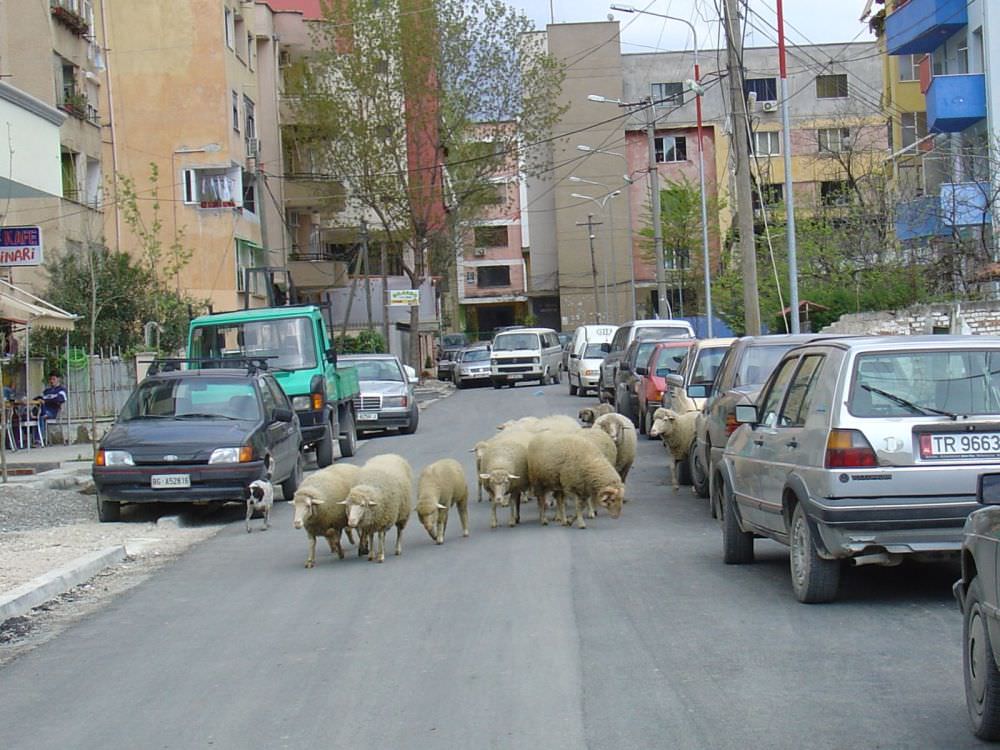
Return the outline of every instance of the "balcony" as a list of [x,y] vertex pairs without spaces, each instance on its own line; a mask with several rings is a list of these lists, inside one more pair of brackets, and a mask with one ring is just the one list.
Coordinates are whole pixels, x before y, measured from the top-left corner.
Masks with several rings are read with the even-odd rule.
[[967,0],[910,0],[885,18],[885,33],[888,55],[901,55],[932,52],[949,37],[968,24]]
[[942,220],[939,197],[931,196],[923,196],[913,200],[901,202],[896,205],[895,230],[897,239],[903,241],[946,235],[950,232]]
[[940,187],[940,206],[943,225],[947,227],[957,227],[991,224],[990,206],[992,201],[992,190],[989,182],[964,182],[962,183],[943,183]]
[[927,122],[930,131],[940,133],[956,133],[961,132],[987,116],[985,74],[933,76],[925,95],[927,108]]

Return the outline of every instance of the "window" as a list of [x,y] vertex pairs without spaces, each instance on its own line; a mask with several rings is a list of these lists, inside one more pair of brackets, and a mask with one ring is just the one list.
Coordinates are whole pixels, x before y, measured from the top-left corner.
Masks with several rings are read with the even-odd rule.
[[84,189],[83,202],[94,208],[100,208],[102,203],[102,177],[101,162],[97,159],[86,157],[86,171],[84,179]]
[[777,155],[781,153],[780,146],[780,131],[755,131],[752,146],[752,154],[760,156],[764,156]]
[[777,101],[777,79],[772,77],[770,78],[747,79],[744,84],[744,92],[748,97],[751,93],[755,94],[758,102],[767,101]]
[[798,360],[794,357],[782,362],[771,382],[771,387],[761,405],[759,419],[762,424],[768,427],[774,427],[777,423],[778,410],[785,392],[785,388],[791,378]]
[[238,133],[240,131],[239,95],[236,91],[231,91],[232,101],[232,128]]
[[182,176],[183,194],[183,202],[189,204],[198,204],[203,208],[236,207],[238,198],[242,196],[241,168],[209,168],[185,169]]
[[61,156],[62,192],[64,198],[75,201],[80,200],[80,186],[77,163],[78,157],[77,153],[69,151],[62,151]]
[[851,201],[851,194],[849,184],[845,181],[824,181],[820,183],[820,192],[821,204],[825,206],[841,206],[848,205]]
[[510,278],[510,267],[506,265],[501,266],[495,266],[481,267],[477,269],[477,286],[482,288],[485,287],[509,287],[511,283]]
[[243,171],[242,176],[243,189],[242,198],[242,207],[248,212],[256,214],[256,201],[257,197],[256,190],[256,181],[251,173]]
[[753,207],[756,212],[760,209],[762,199],[764,207],[773,207],[783,203],[783,197],[784,185],[780,183],[772,183],[774,184],[755,185],[753,191]]
[[815,394],[814,385],[824,359],[821,355],[804,356],[797,371],[788,388],[788,394],[777,425],[784,427],[804,427],[810,411],[811,403]]
[[225,42],[228,48],[234,49],[235,31],[235,21],[232,9],[226,7],[224,11],[224,21],[225,27],[224,32],[225,38]]
[[667,103],[684,104],[684,84],[680,82],[670,82],[668,83],[655,83],[651,84],[651,95],[654,103]]
[[848,83],[846,74],[833,74],[831,75],[820,75],[816,77],[816,94],[817,98],[846,98],[848,95]]
[[505,224],[498,226],[484,226],[474,227],[474,243],[475,247],[506,247],[508,244],[508,228]]
[[851,134],[849,128],[827,128],[817,130],[818,147],[820,152],[837,153],[845,152],[851,150]]
[[[251,268],[258,268],[266,265],[266,253],[260,246],[244,239],[235,239],[236,255],[236,287],[238,292],[246,292],[246,275],[245,270]],[[262,293],[263,280],[260,274],[251,273],[249,280],[251,294],[258,295]]]
[[235,51],[238,59],[245,62],[247,59],[247,37],[245,29],[245,23],[241,13],[235,11],[234,16],[234,33]]
[[249,68],[252,72],[255,68],[255,51],[254,38],[252,32],[247,32],[247,60]]
[[968,74],[969,70],[969,51],[967,35],[964,34],[956,39],[956,54],[955,61],[956,69],[953,73],[961,75]]
[[661,136],[655,138],[654,141],[657,163],[663,163],[687,161],[686,146],[686,137],[682,136]]
[[476,271],[467,271],[465,277],[465,283],[468,285],[476,285]]
[[925,112],[902,112],[900,116],[902,143],[902,147],[912,146],[915,142],[927,135],[927,121]]
[[920,75],[920,64],[925,55],[921,53],[906,55],[898,57],[899,73],[899,79],[901,82],[914,81],[919,81]]
[[253,101],[244,95],[245,128],[244,133],[245,137],[248,141],[256,138],[255,117],[255,106]]

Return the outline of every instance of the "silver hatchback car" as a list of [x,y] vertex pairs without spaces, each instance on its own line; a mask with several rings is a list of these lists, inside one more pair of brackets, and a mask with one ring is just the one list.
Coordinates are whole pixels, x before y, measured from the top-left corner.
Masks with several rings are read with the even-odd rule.
[[713,500],[721,510],[725,563],[752,563],[754,537],[765,536],[789,546],[792,583],[796,597],[803,602],[829,601],[836,597],[842,563],[896,565],[906,556],[940,557],[960,551],[964,520],[976,506],[977,477],[985,468],[1000,466],[1000,338],[973,336],[831,338],[800,346],[786,353],[768,379],[756,404],[736,407],[740,426],[732,436],[712,478]]

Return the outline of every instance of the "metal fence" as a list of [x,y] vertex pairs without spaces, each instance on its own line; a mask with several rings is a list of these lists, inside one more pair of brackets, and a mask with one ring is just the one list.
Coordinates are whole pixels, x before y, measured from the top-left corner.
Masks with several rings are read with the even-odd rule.
[[[91,372],[93,376],[96,418],[115,418],[136,385],[136,368],[135,359],[116,350],[108,350],[89,356],[81,350],[73,349],[67,359],[65,351],[53,352],[48,361],[58,360],[67,394],[67,402],[60,415],[60,420],[80,421],[89,419],[91,415]],[[23,385],[24,371],[23,366],[13,373],[16,389],[31,396],[41,392],[47,383],[40,361],[38,366],[32,366],[32,383],[25,389]]]

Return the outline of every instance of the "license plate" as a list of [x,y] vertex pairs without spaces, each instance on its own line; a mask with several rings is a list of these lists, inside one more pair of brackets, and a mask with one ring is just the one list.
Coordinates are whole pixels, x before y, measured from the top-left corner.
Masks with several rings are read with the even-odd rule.
[[151,488],[187,488],[191,486],[190,474],[169,474],[165,475],[151,475]]
[[1000,432],[986,432],[982,433],[946,433],[922,435],[920,441],[921,456],[925,458],[972,457],[995,457],[1000,456]]
[[357,415],[359,421],[375,421],[378,417],[378,413],[369,413],[361,412]]
[[523,374],[511,374],[507,377],[511,380],[518,380],[523,378]]

